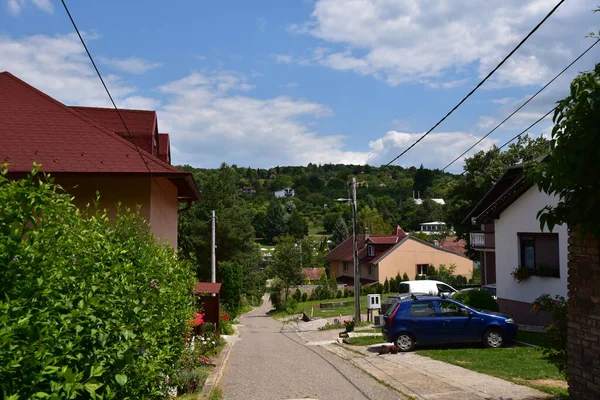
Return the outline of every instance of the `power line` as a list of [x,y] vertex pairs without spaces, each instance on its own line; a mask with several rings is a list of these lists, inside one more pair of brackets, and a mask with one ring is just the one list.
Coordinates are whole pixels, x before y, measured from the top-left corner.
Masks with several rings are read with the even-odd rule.
[[[520,137],[540,122],[557,109],[558,106],[556,106],[550,110],[545,114],[518,134],[506,142],[502,145],[498,147],[493,149],[492,152],[500,151],[501,149],[505,147],[513,141]],[[463,171],[459,176],[463,176],[466,172],[467,171]]]
[[457,161],[481,142],[495,131],[509,119],[513,116],[525,106],[546,88],[551,84],[566,71],[573,65],[593,48],[600,40],[598,39],[580,55],[575,59],[551,80],[534,94],[530,98],[498,124],[490,131],[471,146],[442,169],[442,173],[444,171]]
[[152,172],[149,166],[141,152],[133,136],[127,126],[119,110],[116,105],[114,100],[102,77],[90,52],[82,37],[78,28],[64,0],[61,1],[68,16],[80,40],[92,64],[104,88],[122,123],[126,130],[140,157],[142,161],[146,167],[152,177]]
[[440,120],[431,128],[405,150],[385,165],[388,166],[399,158],[411,149],[423,139],[437,127],[458,108],[477,90],[512,56],[539,28],[558,8],[565,0],[561,0],[529,33],[489,74],[480,82],[456,105]]

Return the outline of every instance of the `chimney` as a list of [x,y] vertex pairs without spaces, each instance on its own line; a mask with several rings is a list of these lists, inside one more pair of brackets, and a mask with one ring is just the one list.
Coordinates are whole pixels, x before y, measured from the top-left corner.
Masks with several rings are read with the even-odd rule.
[[366,228],[365,227],[364,240],[365,246],[366,244],[366,243],[369,238],[369,230],[370,229]]

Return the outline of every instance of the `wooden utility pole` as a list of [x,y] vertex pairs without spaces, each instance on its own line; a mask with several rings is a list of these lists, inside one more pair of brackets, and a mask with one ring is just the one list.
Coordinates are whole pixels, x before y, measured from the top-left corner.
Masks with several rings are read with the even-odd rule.
[[215,230],[216,224],[216,220],[215,211],[213,210],[211,214],[211,282],[214,283],[216,282],[216,228]]

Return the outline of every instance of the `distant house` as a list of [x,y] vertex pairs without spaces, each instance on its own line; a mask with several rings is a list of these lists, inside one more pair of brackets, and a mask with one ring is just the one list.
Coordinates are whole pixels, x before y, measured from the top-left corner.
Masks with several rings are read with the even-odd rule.
[[[445,205],[445,203],[444,199],[440,198],[431,198],[430,200],[436,203],[441,205]],[[420,205],[422,205],[424,199],[423,199],[418,198],[414,199],[415,204]]]
[[465,255],[467,251],[466,247],[467,243],[464,239],[457,240],[457,236],[448,236],[436,243],[439,246],[452,251]]
[[307,281],[311,282],[312,283],[318,283],[322,275],[325,271],[325,268],[321,267],[319,268],[303,268],[302,271],[303,275]]
[[[472,249],[479,253],[482,269],[482,280],[484,284],[496,283],[498,301],[503,312],[513,315],[517,322],[540,324],[547,322],[547,316],[537,316],[530,312],[533,301],[542,294],[567,296],[568,229],[566,224],[555,226],[552,233],[546,230],[542,231],[536,216],[538,211],[548,205],[555,206],[558,202],[558,198],[541,192],[537,186],[525,180],[523,165],[515,165],[507,169],[502,176],[465,219],[480,227],[481,231],[470,233],[470,244]],[[519,283],[510,274],[518,267],[525,268],[530,276]]]
[[269,171],[268,178],[271,179],[276,179],[277,177],[277,173],[274,171]]
[[277,191],[274,192],[275,197],[280,198],[289,197],[293,197],[295,196],[295,192],[293,188],[289,187],[284,188],[284,189]]
[[[385,282],[385,280],[405,273],[412,279],[417,275],[425,275],[429,265],[438,266],[442,264],[448,266],[452,264],[456,265],[455,274],[464,276],[468,278],[472,278],[473,262],[462,254],[430,243],[408,235],[398,226],[395,233],[390,235],[359,235],[359,247],[360,279],[361,283],[366,285]],[[329,260],[330,270],[337,277],[338,283],[345,283],[352,286],[354,273],[353,262],[353,238],[349,237],[325,256]]]
[[357,182],[356,183],[356,188],[364,187],[368,188],[369,186],[369,181],[365,180]]
[[[7,72],[1,72],[0,80],[0,162],[8,164],[8,179],[19,179],[31,171],[34,163],[41,164],[41,171],[51,174],[57,184],[74,198],[73,202],[82,209],[96,200],[96,192],[100,193],[100,207],[107,209],[110,216],[114,217],[117,212],[117,203],[121,203],[121,209],[141,207],[140,213],[150,225],[154,236],[176,248],[177,244],[179,204],[184,203],[189,206],[200,198],[193,176],[170,165],[171,159],[169,134],[159,132],[156,111],[119,109],[120,117],[115,109],[87,107],[70,107],[63,104]],[[129,131],[125,129],[121,116],[125,122]]]
[[251,186],[245,186],[241,188],[238,188],[236,193],[248,195],[252,195],[256,194],[256,190],[255,187]]
[[444,222],[435,221],[433,222],[428,222],[419,224],[420,226],[420,232],[426,234],[433,234],[440,233],[447,230],[446,225]]
[[381,188],[383,187],[385,187],[388,186],[384,183],[380,183],[376,185]]

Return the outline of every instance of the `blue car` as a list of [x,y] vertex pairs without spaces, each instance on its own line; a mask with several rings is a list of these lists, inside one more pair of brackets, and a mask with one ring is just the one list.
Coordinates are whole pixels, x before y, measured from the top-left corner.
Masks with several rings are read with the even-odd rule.
[[391,342],[403,352],[412,351],[416,345],[446,344],[453,343],[483,342],[486,347],[498,348],[512,341],[517,333],[517,327],[512,318],[501,314],[489,311],[478,311],[459,302],[445,297],[420,297],[413,296],[398,301],[387,310],[384,320],[383,335],[386,341]]

